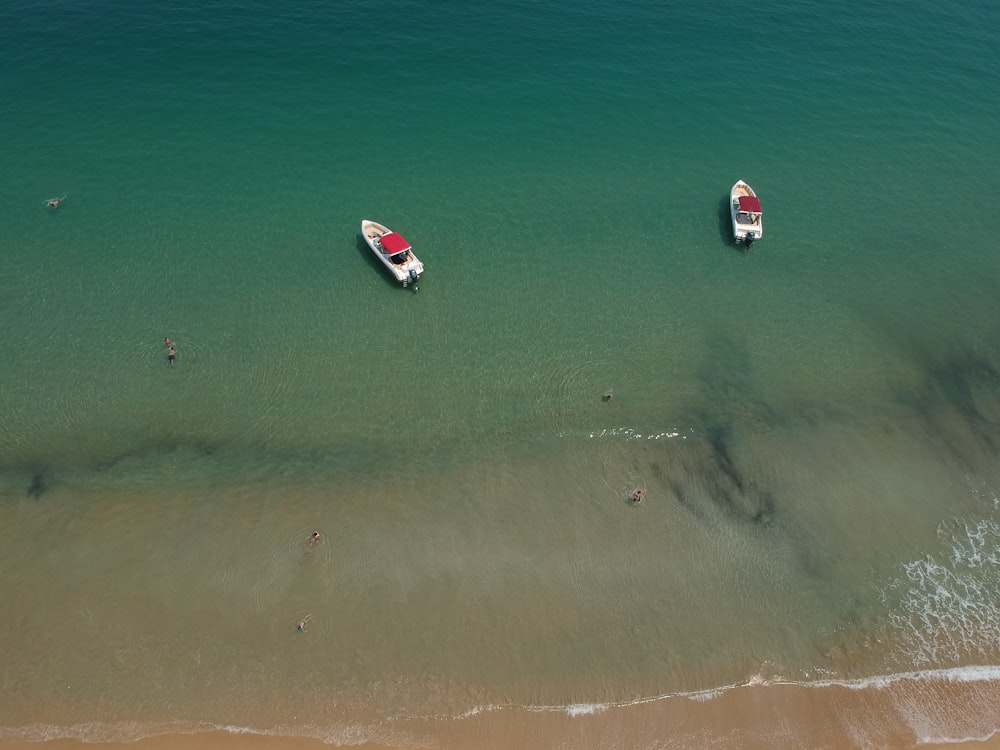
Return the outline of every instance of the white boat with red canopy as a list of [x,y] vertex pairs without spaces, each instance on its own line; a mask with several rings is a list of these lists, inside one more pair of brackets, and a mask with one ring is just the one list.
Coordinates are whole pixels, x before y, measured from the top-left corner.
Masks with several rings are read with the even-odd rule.
[[734,237],[737,244],[744,244],[747,248],[756,240],[762,238],[762,212],[760,202],[752,188],[741,179],[733,187],[731,191],[731,209]]
[[401,235],[376,222],[364,219],[361,224],[361,230],[365,240],[375,255],[390,272],[404,287],[413,284],[415,288],[420,276],[424,270],[424,266],[414,253],[408,241]]

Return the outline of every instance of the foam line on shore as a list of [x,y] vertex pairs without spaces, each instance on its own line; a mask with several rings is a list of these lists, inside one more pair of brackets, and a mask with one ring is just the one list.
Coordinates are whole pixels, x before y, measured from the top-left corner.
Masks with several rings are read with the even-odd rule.
[[[519,710],[531,713],[561,713],[571,718],[588,717],[610,711],[681,698],[700,703],[709,702],[731,692],[747,688],[798,687],[810,689],[841,688],[856,691],[871,689],[882,691],[905,682],[928,684],[936,682],[956,684],[1000,682],[1000,665],[979,665],[936,670],[925,670],[864,678],[799,681],[753,677],[744,682],[702,690],[656,695],[628,701],[525,706],[489,705],[474,707],[457,714],[432,716],[400,715],[392,718],[392,722],[461,721],[484,714]],[[163,735],[187,735],[221,731],[231,734],[270,736],[315,740],[339,746],[353,746],[386,741],[377,728],[356,725],[322,728],[312,725],[282,726],[265,729],[207,722],[170,722],[157,724],[89,722],[69,725],[33,724],[20,727],[0,726],[0,742],[40,742],[68,739],[88,743],[126,743]],[[998,732],[998,728],[980,737],[953,738],[935,737],[927,741],[942,743],[986,740]]]

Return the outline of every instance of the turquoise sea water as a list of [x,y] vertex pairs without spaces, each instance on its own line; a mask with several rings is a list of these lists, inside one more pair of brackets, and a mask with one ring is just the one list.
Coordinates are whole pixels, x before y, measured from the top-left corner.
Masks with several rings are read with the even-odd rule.
[[[401,713],[459,715],[477,706],[617,702],[739,683],[752,677],[857,679],[911,671],[997,665],[1000,379],[999,273],[991,210],[1000,84],[995,4],[890,3],[857,11],[814,2],[677,6],[658,3],[301,3],[287,9],[260,2],[176,3],[12,2],[0,7],[0,206],[0,341],[0,547],[2,736],[46,736],[97,723],[123,735],[168,722],[328,728]],[[428,268],[417,292],[397,288],[374,262],[358,233],[364,217],[403,232]],[[725,199],[739,178],[755,186],[764,207],[765,237],[747,253],[732,246]],[[178,362],[168,369],[162,337],[176,341]],[[647,491],[641,507],[624,502],[637,486]]]

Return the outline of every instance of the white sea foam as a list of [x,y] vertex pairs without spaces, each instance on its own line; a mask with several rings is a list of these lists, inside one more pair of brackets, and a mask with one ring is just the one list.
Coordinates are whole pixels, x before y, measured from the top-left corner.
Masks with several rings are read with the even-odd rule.
[[1000,525],[990,519],[971,521],[959,519],[942,524],[938,531],[942,550],[902,564],[900,576],[887,583],[882,596],[888,600],[890,591],[902,596],[889,615],[889,623],[903,634],[899,641],[900,656],[919,666],[962,662],[976,658],[989,659],[994,655],[1000,634]]
[[566,707],[566,713],[570,716],[590,715],[601,712],[607,708],[607,706],[603,704],[577,704]]
[[[541,712],[548,711],[564,712],[572,716],[585,715],[613,709],[617,709],[664,700],[680,698],[701,702],[717,698],[730,691],[750,687],[764,687],[772,685],[796,686],[808,689],[815,688],[841,687],[856,690],[883,690],[904,682],[914,682],[929,683],[937,681],[955,683],[1000,682],[1000,665],[983,665],[941,669],[923,670],[851,679],[789,680],[753,675],[745,681],[701,690],[666,693],[625,701],[594,704],[574,704],[563,706],[546,705],[520,706],[525,710]],[[493,706],[483,710],[499,710],[506,707]]]
[[731,685],[728,686],[700,691],[692,693],[684,693],[680,695],[694,701],[703,702],[712,700],[720,696],[729,690],[743,686],[741,685]]
[[822,680],[798,683],[807,687],[819,687],[838,686],[856,690],[867,689],[884,689],[902,681],[914,681],[925,682],[940,681],[964,683],[1000,681],[1000,665],[984,665],[938,669],[922,670],[847,680]]
[[616,427],[612,428],[604,428],[589,432],[587,436],[591,439],[603,439],[618,438],[626,441],[641,440],[659,440],[677,438],[686,439],[688,436],[677,429],[671,429],[649,433],[644,433],[630,427]]
[[915,745],[924,745],[931,744],[935,745],[950,744],[960,744],[974,742],[987,742],[998,735],[1000,731],[994,730],[978,736],[963,736],[965,737],[940,735],[918,736]]

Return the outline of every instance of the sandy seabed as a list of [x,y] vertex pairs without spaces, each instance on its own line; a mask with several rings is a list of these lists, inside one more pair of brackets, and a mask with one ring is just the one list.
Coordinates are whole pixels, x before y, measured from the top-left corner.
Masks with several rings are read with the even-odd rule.
[[336,739],[238,731],[209,730],[183,734],[162,734],[126,742],[86,742],[80,739],[60,738],[37,742],[0,740],[0,750],[276,750],[318,750],[335,746],[363,750],[516,748],[527,750],[586,748],[602,749],[725,748],[732,750],[780,750],[784,748],[1000,748],[1000,681],[970,680],[913,675],[865,685],[769,683],[735,687],[697,696],[672,696],[624,706],[580,706],[567,710],[497,708],[450,719],[389,719],[366,738]]

